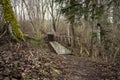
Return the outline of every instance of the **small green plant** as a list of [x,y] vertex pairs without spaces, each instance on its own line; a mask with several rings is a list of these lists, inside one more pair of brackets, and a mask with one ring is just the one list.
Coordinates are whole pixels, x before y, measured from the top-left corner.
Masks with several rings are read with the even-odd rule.
[[33,40],[32,43],[34,46],[38,46],[42,44],[43,42],[44,44],[44,41],[43,36],[39,35],[36,35],[35,38],[34,42]]

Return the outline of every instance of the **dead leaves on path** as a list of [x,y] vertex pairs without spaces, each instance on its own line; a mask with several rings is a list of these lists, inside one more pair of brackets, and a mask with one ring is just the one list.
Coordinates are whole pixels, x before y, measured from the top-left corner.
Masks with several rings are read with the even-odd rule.
[[[54,80],[59,78],[61,73],[61,69],[56,66],[59,65],[62,59],[58,58],[56,59],[55,53],[54,55],[49,55],[51,54],[46,52],[48,51],[49,52],[48,50],[45,51],[44,49],[28,48],[24,49],[22,49],[16,52],[13,49],[13,51],[8,49],[2,50],[0,50],[0,80],[5,80],[3,79],[12,80]],[[56,62],[54,61],[58,61],[57,64],[57,65],[55,64]],[[55,59],[57,60],[54,60]]]
[[[119,63],[114,65],[115,64],[106,64],[89,61],[82,58],[77,57],[70,55],[69,56],[67,55],[63,57],[64,56],[54,54],[54,52],[51,52],[50,49],[46,48],[40,48],[26,47],[19,45],[12,45],[8,46],[0,47],[0,80],[102,80],[109,79],[107,80],[113,79],[113,80],[117,79],[119,80],[120,73],[120,65]],[[17,47],[18,46],[20,47]]]

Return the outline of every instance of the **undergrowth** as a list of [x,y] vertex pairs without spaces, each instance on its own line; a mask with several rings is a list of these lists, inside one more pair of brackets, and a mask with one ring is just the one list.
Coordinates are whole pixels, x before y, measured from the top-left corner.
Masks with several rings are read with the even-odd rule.
[[32,41],[32,45],[34,46],[38,46],[43,45],[44,41],[44,40],[43,36],[39,35],[36,35],[35,38],[36,39]]

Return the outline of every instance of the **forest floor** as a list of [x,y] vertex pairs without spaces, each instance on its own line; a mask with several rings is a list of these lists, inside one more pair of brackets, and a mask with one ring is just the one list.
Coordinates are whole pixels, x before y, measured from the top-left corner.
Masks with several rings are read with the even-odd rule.
[[50,47],[46,44],[38,47],[26,46],[18,44],[15,45],[11,44],[7,44],[0,47],[0,80],[120,80],[120,61],[117,61],[113,63],[111,62],[105,62],[93,61],[89,59],[85,58],[82,57],[82,58],[71,55],[58,55],[52,51]]

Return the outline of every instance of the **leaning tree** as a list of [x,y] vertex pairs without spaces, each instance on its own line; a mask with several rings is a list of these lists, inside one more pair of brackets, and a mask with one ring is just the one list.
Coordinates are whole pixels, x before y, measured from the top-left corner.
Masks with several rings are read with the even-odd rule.
[[10,34],[11,34],[13,39],[17,41],[19,40],[23,40],[24,42],[24,36],[20,28],[20,26],[19,22],[18,22],[13,10],[11,2],[11,0],[0,0],[0,6],[1,4],[0,8],[1,6],[1,11],[0,11],[2,15],[3,12],[3,20],[5,21],[3,21],[5,25],[4,26],[0,26],[1,27],[0,31],[1,33],[1,37],[5,37],[3,36],[2,35],[6,32],[4,32],[6,28],[8,32],[8,29]]

